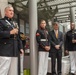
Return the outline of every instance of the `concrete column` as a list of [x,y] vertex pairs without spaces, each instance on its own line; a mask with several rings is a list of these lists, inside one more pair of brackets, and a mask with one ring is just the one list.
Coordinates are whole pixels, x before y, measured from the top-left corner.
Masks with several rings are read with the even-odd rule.
[[5,8],[8,4],[8,0],[0,0],[0,5],[1,17],[4,17],[4,10]]
[[29,75],[37,75],[37,50],[36,37],[37,23],[37,0],[29,0],[29,18],[30,32],[30,60],[31,74]]
[[[75,23],[75,7],[70,7],[70,22],[71,22]],[[71,5],[73,5],[72,3]]]

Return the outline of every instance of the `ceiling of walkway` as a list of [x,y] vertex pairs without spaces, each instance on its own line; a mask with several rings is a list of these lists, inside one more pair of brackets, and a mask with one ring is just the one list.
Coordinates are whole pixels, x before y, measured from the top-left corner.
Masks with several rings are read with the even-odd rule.
[[[38,14],[38,18],[41,19],[42,18],[48,20],[46,19],[51,20],[54,18],[55,18],[59,21],[62,22],[69,21],[70,20],[69,16],[70,18],[70,7],[76,7],[76,0],[37,0],[37,6]],[[30,0],[9,0],[9,3],[12,4],[15,9],[15,13],[20,15],[20,18],[28,22],[28,16],[29,16],[28,12],[28,8],[29,2],[28,1]]]

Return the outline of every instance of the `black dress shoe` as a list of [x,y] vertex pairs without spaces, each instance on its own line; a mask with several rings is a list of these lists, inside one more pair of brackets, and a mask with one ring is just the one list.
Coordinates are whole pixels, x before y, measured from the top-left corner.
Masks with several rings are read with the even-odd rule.
[[56,74],[51,74],[54,75],[58,75]]
[[63,75],[60,73],[58,73],[58,75]]
[[62,75],[60,72],[58,75]]
[[74,73],[70,73],[70,75],[76,75]]

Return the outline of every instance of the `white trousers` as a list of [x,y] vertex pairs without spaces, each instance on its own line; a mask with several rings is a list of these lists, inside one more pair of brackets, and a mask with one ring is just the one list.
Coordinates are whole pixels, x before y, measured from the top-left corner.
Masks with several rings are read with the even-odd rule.
[[24,59],[24,55],[21,55],[20,58],[20,72],[22,75],[23,71],[23,65]]
[[76,51],[69,51],[70,59],[71,69],[71,73],[72,73],[76,74]]
[[38,75],[47,75],[48,63],[48,58],[49,52],[44,52],[40,51],[39,54],[39,64],[38,71]]
[[0,56],[0,75],[18,75],[18,66],[17,68],[18,64],[18,58],[16,57],[8,57]]

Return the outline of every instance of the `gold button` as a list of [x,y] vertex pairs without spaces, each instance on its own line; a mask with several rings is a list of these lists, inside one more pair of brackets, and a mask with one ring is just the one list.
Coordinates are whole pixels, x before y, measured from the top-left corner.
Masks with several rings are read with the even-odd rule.
[[7,42],[3,43],[6,44],[6,43]]

